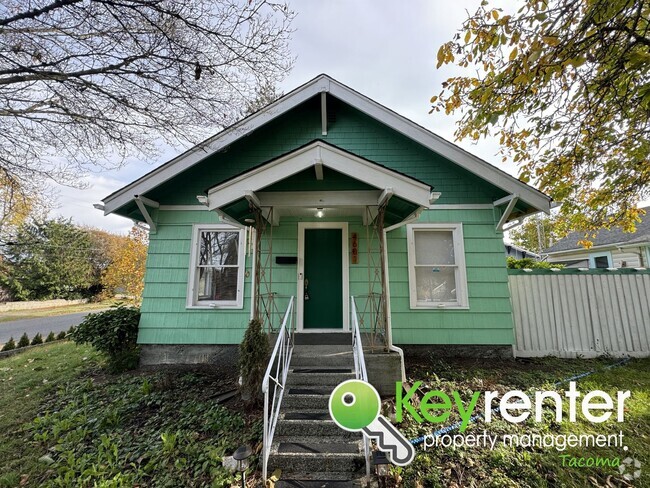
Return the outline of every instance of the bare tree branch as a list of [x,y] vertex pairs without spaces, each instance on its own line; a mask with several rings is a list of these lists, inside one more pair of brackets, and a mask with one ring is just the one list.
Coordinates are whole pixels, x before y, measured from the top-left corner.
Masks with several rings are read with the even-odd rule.
[[0,174],[5,175],[0,185],[13,184],[11,191],[28,192],[45,178],[73,186],[85,172],[96,167],[112,168],[120,165],[126,155],[146,157],[154,154],[161,140],[174,145],[194,144],[238,119],[268,86],[274,87],[286,74],[293,64],[288,48],[293,13],[286,4],[265,0],[97,0],[90,2],[75,0],[5,0],[0,6]]

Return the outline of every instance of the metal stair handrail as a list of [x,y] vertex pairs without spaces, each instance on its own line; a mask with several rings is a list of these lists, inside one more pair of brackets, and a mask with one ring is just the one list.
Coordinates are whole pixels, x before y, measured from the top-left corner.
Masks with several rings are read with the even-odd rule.
[[[365,362],[362,339],[359,327],[359,323],[356,304],[354,296],[351,296],[351,314],[352,334],[352,342],[354,361],[356,379],[368,382],[367,372]],[[363,433],[364,455],[366,466],[366,476],[370,476],[370,448],[369,441],[366,435]]]
[[[293,317],[294,297],[292,296],[287,307],[263,380],[262,389],[264,396],[264,416],[263,439],[263,480],[267,479],[268,460],[270,453],[281,404],[294,345],[294,322]],[[271,395],[269,389],[270,383],[273,388],[271,405],[269,403]]]

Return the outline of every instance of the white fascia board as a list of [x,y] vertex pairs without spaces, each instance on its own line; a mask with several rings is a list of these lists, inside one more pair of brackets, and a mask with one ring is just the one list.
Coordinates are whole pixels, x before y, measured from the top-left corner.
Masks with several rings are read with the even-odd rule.
[[550,212],[550,198],[545,195],[513,177],[466,151],[374,101],[331,79],[330,92],[331,94],[377,120],[464,168],[505,191],[519,194],[521,199],[546,213]]
[[428,206],[431,191],[430,186],[340,150],[321,141],[315,142],[248,172],[241,175],[213,188],[208,191],[210,210],[222,207],[244,196],[247,191],[256,191],[315,165],[317,161],[334,170],[378,188],[390,187],[397,196],[420,206]]
[[329,90],[330,83],[328,77],[320,76],[274,102],[264,109],[246,118],[185,152],[144,176],[102,200],[105,206],[104,214],[108,215],[134,199],[133,195],[143,194],[158,186],[253,131],[321,92]]

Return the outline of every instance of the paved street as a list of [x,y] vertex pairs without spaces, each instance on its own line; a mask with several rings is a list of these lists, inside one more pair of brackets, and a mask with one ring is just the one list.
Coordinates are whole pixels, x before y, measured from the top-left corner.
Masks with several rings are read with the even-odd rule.
[[18,320],[0,323],[0,343],[4,343],[8,341],[11,336],[17,341],[26,332],[31,340],[36,333],[40,332],[44,340],[51,330],[56,333],[62,331],[66,331],[73,325],[78,325],[89,312],[77,313],[57,316]]

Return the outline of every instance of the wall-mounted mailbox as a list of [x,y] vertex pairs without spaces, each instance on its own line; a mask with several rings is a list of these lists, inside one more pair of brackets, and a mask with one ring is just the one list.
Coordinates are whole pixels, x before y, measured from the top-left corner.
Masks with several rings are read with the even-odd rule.
[[281,265],[293,265],[297,264],[297,256],[276,256],[275,260],[276,264]]

